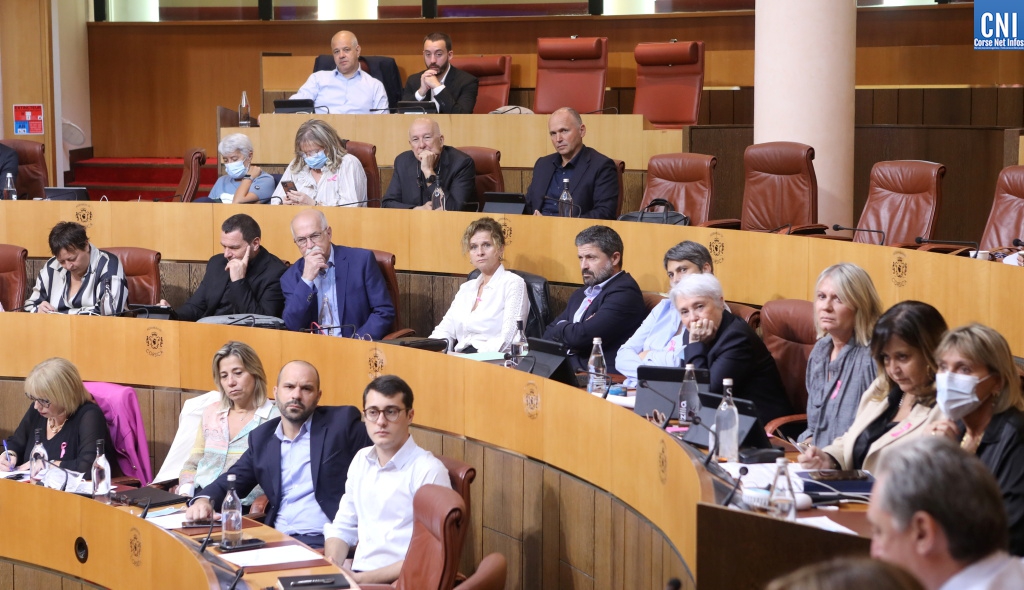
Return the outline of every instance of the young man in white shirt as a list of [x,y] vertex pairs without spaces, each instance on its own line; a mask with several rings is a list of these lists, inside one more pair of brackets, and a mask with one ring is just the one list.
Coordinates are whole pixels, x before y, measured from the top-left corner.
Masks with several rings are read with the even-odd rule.
[[325,558],[342,567],[351,546],[355,545],[356,549],[350,574],[359,583],[391,583],[398,579],[411,538],[413,527],[413,496],[423,484],[436,484],[451,488],[448,472],[439,460],[414,442],[409,431],[414,415],[412,390],[405,381],[393,374],[375,378],[365,389],[363,395],[364,414],[367,431],[374,444],[358,452],[350,464],[345,489],[336,518],[324,527]]

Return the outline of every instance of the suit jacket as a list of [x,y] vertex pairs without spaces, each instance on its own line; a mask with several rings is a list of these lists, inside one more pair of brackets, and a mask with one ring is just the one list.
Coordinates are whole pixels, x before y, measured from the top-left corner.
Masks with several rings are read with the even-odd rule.
[[977,456],[991,471],[999,484],[1007,514],[1010,533],[1010,552],[1017,556],[1024,555],[1024,414],[1013,406],[1003,412],[993,415],[985,430],[977,451]]
[[[0,144],[0,182],[6,182],[6,174],[10,172],[17,188],[19,159],[16,150],[4,144]],[[20,197],[24,199],[25,195]],[[4,185],[0,185],[1,189]]]
[[[364,249],[333,245],[338,310],[340,318],[338,325],[356,326],[355,334],[368,335],[378,341],[389,332],[396,313],[384,278],[371,251]],[[315,286],[307,286],[302,277],[305,260],[301,258],[281,276],[281,286],[285,301],[283,319],[289,330],[309,329],[311,323],[317,321],[318,298]],[[347,336],[352,334],[346,330],[342,333]]]
[[[473,114],[478,92],[478,80],[474,75],[449,65],[449,70],[445,78],[444,89],[432,97],[437,101],[439,108],[439,113],[448,114]],[[415,94],[419,89],[423,71],[409,76],[402,95],[402,101],[417,101]],[[425,100],[430,100],[429,92]]]
[[572,294],[565,309],[545,330],[543,338],[563,343],[571,349],[570,362],[574,370],[579,371],[587,368],[594,337],[602,337],[602,348],[609,373],[617,373],[614,363],[619,349],[640,326],[647,314],[640,288],[632,277],[626,272],[620,272],[609,281],[589,305],[580,322],[574,323],[573,318],[586,296],[584,287]]
[[[359,60],[366,63],[371,76],[379,80],[383,85],[388,98],[389,106],[391,109],[395,109],[402,93],[402,85],[399,70],[394,58],[385,56],[360,56]],[[332,55],[327,57],[331,57],[331,69],[335,68]]]
[[286,268],[280,259],[261,246],[259,254],[250,258],[245,278],[232,282],[226,268],[227,260],[223,254],[216,255],[209,260],[204,277],[197,290],[184,305],[175,310],[180,320],[193,321],[209,316],[251,313],[281,317],[284,307],[284,298],[281,291],[280,279]]
[[708,369],[710,373],[710,391],[722,394],[722,379],[733,378],[733,396],[754,402],[763,425],[777,417],[794,413],[784,389],[775,361],[760,338],[748,324],[728,311],[724,311],[721,323],[713,339],[709,342],[689,343],[689,331],[684,329],[682,338],[684,363],[693,363],[697,369]]
[[[310,427],[310,466],[316,500],[329,520],[334,519],[344,492],[349,465],[357,451],[372,444],[358,409],[352,406],[319,406],[314,410]],[[227,492],[227,473],[236,475],[236,491],[243,499],[259,484],[267,495],[266,524],[273,527],[283,495],[281,487],[281,443],[275,434],[281,419],[277,417],[259,426],[249,433],[248,448],[234,465],[197,495],[209,497],[213,507],[218,510]]]
[[[614,161],[593,149],[585,146],[578,155],[575,171],[570,182],[570,190],[575,205],[579,207],[579,217],[614,220],[618,205],[618,178]],[[531,214],[536,210],[541,210],[545,195],[556,199],[558,195],[546,195],[546,191],[556,171],[556,164],[560,163],[561,154],[555,153],[538,159],[534,166],[532,180],[526,195],[527,208],[524,213]]]
[[[445,210],[460,211],[465,203],[476,203],[475,184],[476,174],[474,162],[468,155],[450,146],[444,146],[441,154],[437,177],[441,187],[446,196]],[[420,169],[420,163],[410,150],[397,155],[394,164],[394,173],[382,201],[382,208],[412,208],[428,202],[431,198],[435,185],[427,185]]]

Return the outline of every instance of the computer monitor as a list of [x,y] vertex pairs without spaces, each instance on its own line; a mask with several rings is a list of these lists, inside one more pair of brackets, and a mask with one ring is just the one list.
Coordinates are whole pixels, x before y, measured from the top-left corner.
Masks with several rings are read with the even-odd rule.
[[295,113],[302,114],[315,114],[315,102],[311,99],[278,99],[274,100],[275,114],[291,114]]

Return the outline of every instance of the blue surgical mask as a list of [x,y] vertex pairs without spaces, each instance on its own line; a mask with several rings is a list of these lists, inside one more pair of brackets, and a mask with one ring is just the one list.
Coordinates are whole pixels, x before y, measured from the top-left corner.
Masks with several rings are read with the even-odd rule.
[[307,166],[312,169],[322,169],[327,162],[327,158],[324,152],[322,150],[311,156],[307,156],[303,158]]
[[239,179],[245,175],[247,167],[244,161],[233,161],[225,164],[225,171],[232,179]]

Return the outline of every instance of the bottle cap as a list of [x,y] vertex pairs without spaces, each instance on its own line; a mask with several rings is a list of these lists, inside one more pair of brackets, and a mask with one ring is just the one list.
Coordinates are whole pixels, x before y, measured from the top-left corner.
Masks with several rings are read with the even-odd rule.
[[687,363],[685,367],[685,370],[695,370],[695,367],[693,363]]
[[593,338],[593,343],[596,344],[601,344],[602,342],[602,341],[601,337],[597,337]]
[[228,474],[227,477],[227,481],[230,482],[235,482],[236,480],[236,475],[234,474]]
[[780,457],[776,459],[776,465],[779,466],[788,466],[789,462],[790,461],[786,458],[784,457]]
[[733,380],[730,378],[724,378],[723,381],[723,387],[729,387],[733,386]]

